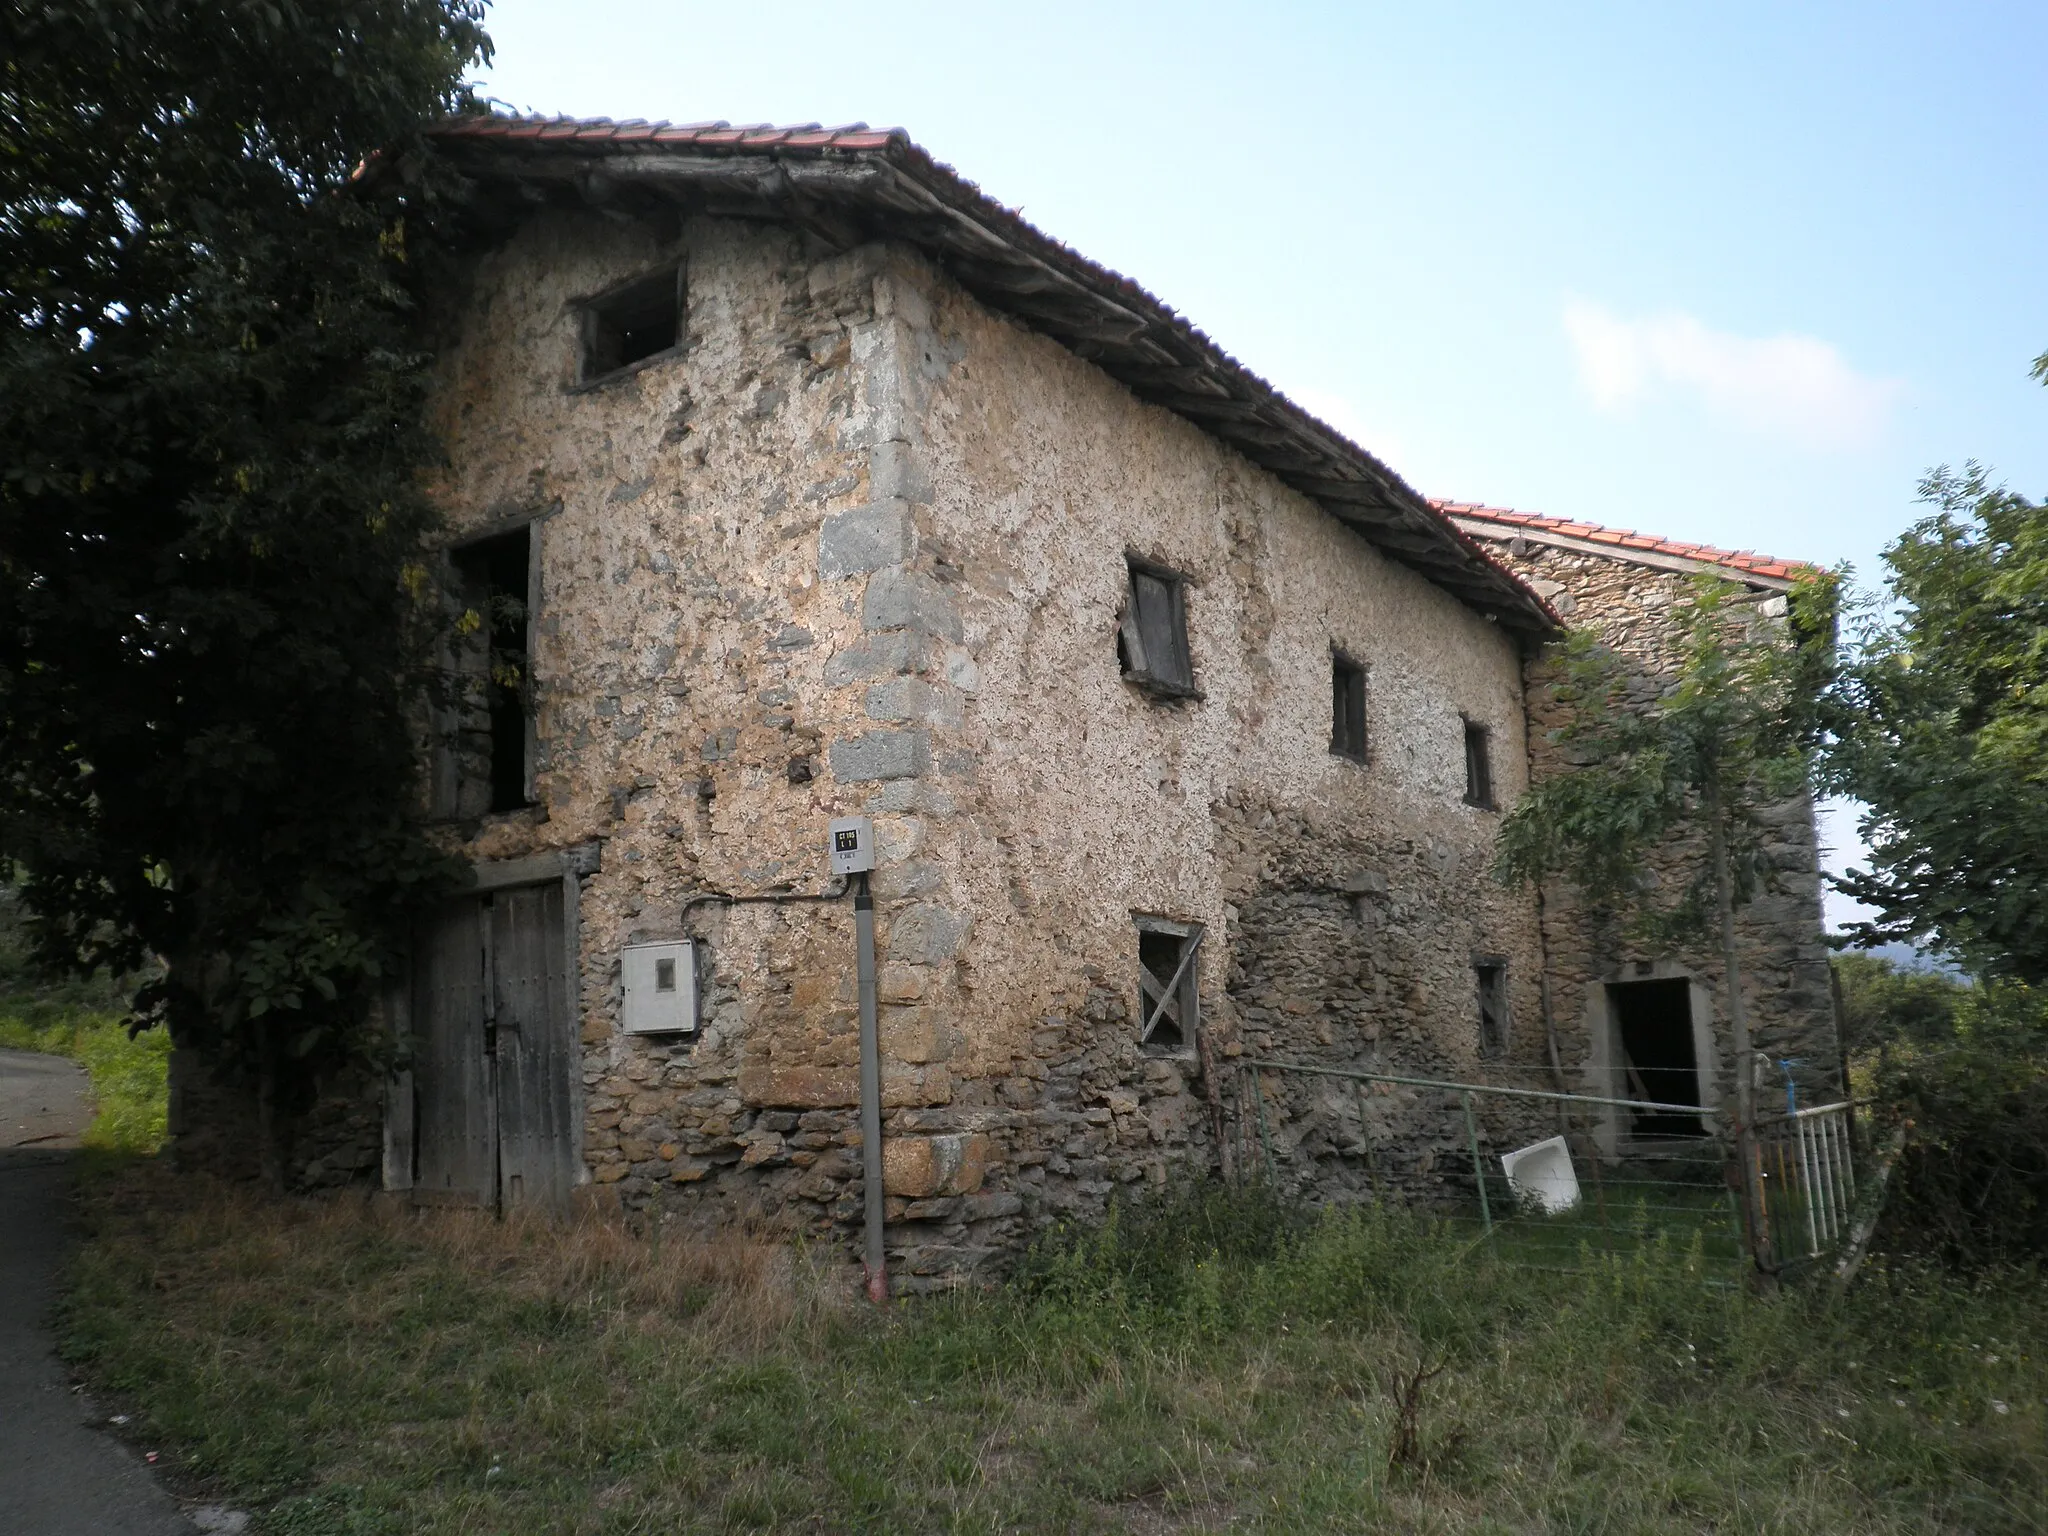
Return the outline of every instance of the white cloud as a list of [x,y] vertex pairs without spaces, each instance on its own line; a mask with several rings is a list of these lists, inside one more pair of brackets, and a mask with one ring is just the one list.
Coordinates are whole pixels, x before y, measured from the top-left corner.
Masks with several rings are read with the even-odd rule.
[[1903,387],[1901,381],[1860,375],[1831,344],[1809,336],[1744,337],[1712,329],[1690,315],[1674,312],[1631,321],[1588,301],[1574,300],[1566,304],[1562,323],[1578,359],[1582,382],[1597,409],[1614,413],[1664,386],[1690,391],[1712,410],[1750,429],[1784,436],[1809,447],[1840,448],[1866,443],[1878,435]]

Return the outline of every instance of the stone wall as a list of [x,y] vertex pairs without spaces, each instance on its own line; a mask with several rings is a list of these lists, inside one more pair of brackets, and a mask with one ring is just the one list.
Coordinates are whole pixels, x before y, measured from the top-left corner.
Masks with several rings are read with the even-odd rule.
[[[1192,1054],[1149,1055],[1137,1046],[1136,912],[1205,925],[1199,969],[1206,1032],[1221,1063],[1254,1052],[1468,1074],[1479,1070],[1474,955],[1508,959],[1517,1021],[1501,1070],[1540,1071],[1534,913],[1485,874],[1497,813],[1463,804],[1463,715],[1490,725],[1499,798],[1510,803],[1525,770],[1518,654],[1510,638],[1179,418],[1145,405],[1068,351],[982,308],[911,253],[876,246],[833,255],[785,228],[699,219],[676,233],[543,213],[478,264],[438,402],[450,460],[438,490],[458,530],[472,534],[537,516],[541,593],[534,661],[540,806],[451,828],[470,857],[499,859],[601,838],[606,852],[581,898],[587,1163],[597,1189],[678,1222],[829,1231],[859,1214],[851,919],[845,905],[693,906],[692,893],[820,888],[825,820],[856,811],[874,816],[891,1247],[912,1277],[972,1273],[1012,1251],[1037,1223],[1098,1210],[1117,1187],[1213,1166],[1219,1110]],[[688,262],[688,341],[680,355],[594,387],[576,387],[575,300],[678,254]],[[1198,699],[1163,703],[1122,681],[1115,646],[1128,551],[1186,573]],[[701,1034],[690,1040],[627,1038],[616,1030],[619,946],[689,932],[709,954]],[[1331,647],[1370,666],[1368,761],[1329,752]],[[1289,1146],[1337,1140],[1294,1086],[1275,1089],[1270,1113]],[[1414,1118],[1392,1100],[1375,1124],[1391,1146]]]
[[190,1048],[174,1048],[169,1057],[167,1130],[170,1159],[180,1171],[201,1171],[230,1181],[261,1180],[277,1188],[298,1191],[337,1187],[375,1178],[382,1158],[384,1085],[381,1073],[364,1067],[331,1070],[310,1087],[302,1113],[269,1104],[254,1077],[220,1073],[204,1055]]
[[[1766,809],[1767,853],[1776,884],[1737,913],[1737,936],[1747,1011],[1755,1047],[1772,1061],[1757,1102],[1766,1109],[1783,1104],[1783,1079],[1777,1063],[1791,1057],[1803,1104],[1826,1102],[1842,1094],[1841,1059],[1831,1004],[1813,804],[1804,796]],[[1600,996],[1606,982],[1687,976],[1711,995],[1718,1059],[1714,1083],[1720,1094],[1731,1093],[1722,962],[1715,942],[1667,953],[1644,950],[1611,922],[1596,922],[1570,887],[1554,882],[1545,892],[1544,924],[1560,1038],[1581,1092],[1607,1095],[1620,1090]],[[1496,535],[1468,523],[1497,555],[1557,608],[1569,624],[1592,628],[1640,667],[1638,691],[1648,700],[1673,661],[1673,609],[1688,600],[1692,573],[1532,540],[1501,528]],[[1538,775],[1564,770],[1557,749],[1548,737],[1560,720],[1549,694],[1550,664],[1533,660],[1528,680],[1532,758]],[[1681,843],[1666,850],[1651,866],[1660,888],[1674,891],[1692,879],[1704,847]],[[1748,594],[1763,623],[1782,623],[1787,607],[1780,589],[1756,582]]]

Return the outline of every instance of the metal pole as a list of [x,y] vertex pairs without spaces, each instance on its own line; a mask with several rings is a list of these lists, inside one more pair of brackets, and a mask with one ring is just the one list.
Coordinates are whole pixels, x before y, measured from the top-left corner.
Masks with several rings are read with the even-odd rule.
[[858,875],[854,903],[857,948],[857,976],[859,999],[860,1119],[862,1137],[865,1216],[864,1255],[867,1294],[872,1303],[885,1304],[888,1298],[884,1220],[884,1188],[881,1125],[881,1097],[873,900],[867,873]]
[[1481,1158],[1470,1092],[1461,1093],[1461,1098],[1471,1157],[1477,1185],[1483,1228],[1489,1235],[1492,1230],[1489,1199],[1487,1193],[1484,1166]]

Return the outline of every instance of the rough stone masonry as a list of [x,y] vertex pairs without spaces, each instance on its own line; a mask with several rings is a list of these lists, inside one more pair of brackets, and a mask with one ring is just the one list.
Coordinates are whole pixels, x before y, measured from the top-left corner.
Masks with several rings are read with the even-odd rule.
[[[1443,1097],[1273,1078],[1254,1100],[1245,1056],[1548,1086],[1540,977],[1587,994],[1634,961],[1488,874],[1498,816],[1548,760],[1525,706],[1532,642],[1471,593],[1506,577],[1471,544],[1364,532],[1251,458],[1258,434],[1143,399],[1047,316],[979,298],[913,225],[865,238],[800,199],[787,216],[736,216],[695,192],[650,204],[622,166],[507,202],[443,310],[435,423],[448,452],[433,488],[448,516],[450,560],[511,529],[530,538],[530,804],[490,813],[455,795],[440,833],[479,868],[577,849],[572,928],[577,1172],[584,1193],[684,1229],[849,1235],[859,1218],[856,1002],[848,902],[723,900],[823,892],[826,821],[862,813],[874,819],[890,1263],[918,1287],[991,1273],[1048,1221],[1099,1214],[1120,1191],[1212,1174],[1261,1120],[1292,1182],[1338,1198],[1376,1171],[1428,1191],[1465,1132]],[[692,1034],[627,1035],[620,1024],[622,946],[685,937],[700,943],[700,1025]],[[673,347],[591,376],[594,304],[672,272],[681,295]],[[1149,688],[1122,652],[1140,569],[1171,574],[1191,683]],[[292,1156],[302,1182],[336,1182],[377,1168],[376,1103],[337,1087],[327,1135],[302,1134]],[[1194,1035],[1141,1043],[1141,946],[1193,941]],[[1798,904],[1753,914],[1759,992],[1812,987],[1813,915]],[[1655,580],[1537,560],[1526,573],[1596,607],[1654,622]],[[1565,1031],[1574,1083],[1607,1081],[1611,1035],[1590,1005]],[[1333,665],[1363,671],[1364,750],[1333,751]],[[215,1115],[187,1069],[179,1142],[197,1149]],[[1503,1027],[1486,1036],[1475,975],[1482,964],[1505,975]],[[1495,1149],[1530,1138],[1529,1115],[1487,1107],[1482,1132]],[[1810,813],[1794,808],[1784,858],[1811,855]],[[1490,795],[1468,796],[1474,733],[1488,756]],[[1712,986],[1710,964],[1650,956]],[[1759,1002],[1789,1032],[1811,1013]],[[385,1103],[383,1169],[393,1179],[393,1117]]]

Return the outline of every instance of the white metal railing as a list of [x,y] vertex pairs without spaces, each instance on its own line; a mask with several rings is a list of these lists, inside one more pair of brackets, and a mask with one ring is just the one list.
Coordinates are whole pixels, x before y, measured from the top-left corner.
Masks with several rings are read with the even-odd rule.
[[1848,1231],[1855,1198],[1855,1189],[1850,1122],[1851,1106],[1845,1102],[1811,1108],[1761,1121],[1757,1128],[1757,1148],[1763,1176],[1770,1245],[1778,1260],[1817,1257],[1832,1248]]

